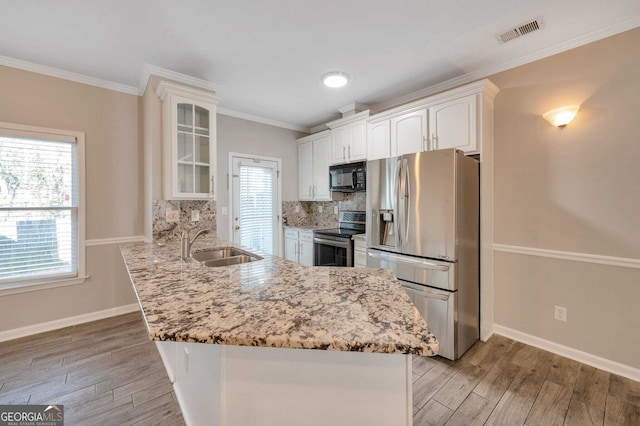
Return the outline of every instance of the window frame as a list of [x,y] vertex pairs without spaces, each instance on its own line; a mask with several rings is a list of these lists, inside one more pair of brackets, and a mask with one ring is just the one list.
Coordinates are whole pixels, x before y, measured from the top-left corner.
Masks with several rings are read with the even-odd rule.
[[86,185],[85,170],[85,132],[40,127],[3,122],[0,122],[0,136],[12,136],[70,143],[69,139],[75,139],[77,157],[73,159],[77,164],[78,191],[76,240],[77,260],[77,273],[76,277],[62,278],[53,276],[49,277],[45,276],[17,280],[13,282],[4,283],[0,284],[0,296],[72,285],[84,283],[88,277],[86,275],[86,204],[85,189]]

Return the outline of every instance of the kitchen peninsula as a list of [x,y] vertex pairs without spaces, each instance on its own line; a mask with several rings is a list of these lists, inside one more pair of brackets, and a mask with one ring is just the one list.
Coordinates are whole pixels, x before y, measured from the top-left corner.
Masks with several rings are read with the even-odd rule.
[[[178,241],[165,244],[133,244],[120,247],[151,337],[156,342],[174,387],[187,424],[260,425],[328,424],[409,425],[412,421],[411,386],[411,354],[432,355],[437,353],[438,343],[391,272],[381,269],[307,267],[273,256],[264,255],[262,260],[226,267],[208,267],[194,260],[181,261]],[[229,242],[212,238],[195,242],[193,251],[232,246]]]

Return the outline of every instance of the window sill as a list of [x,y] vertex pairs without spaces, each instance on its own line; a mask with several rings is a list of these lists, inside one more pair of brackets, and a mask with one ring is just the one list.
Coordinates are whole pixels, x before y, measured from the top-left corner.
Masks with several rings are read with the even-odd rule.
[[39,282],[31,282],[15,283],[4,285],[0,285],[0,297],[13,294],[49,289],[66,286],[81,284],[85,282],[90,277],[86,276],[85,277],[75,278],[46,280]]

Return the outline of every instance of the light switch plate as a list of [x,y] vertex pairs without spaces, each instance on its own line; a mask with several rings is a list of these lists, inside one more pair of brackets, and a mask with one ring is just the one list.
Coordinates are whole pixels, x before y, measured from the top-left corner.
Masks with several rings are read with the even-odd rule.
[[175,223],[179,222],[179,212],[178,210],[170,209],[166,209],[165,215],[166,217],[165,218],[166,222],[171,223]]
[[295,213],[299,213],[300,211],[300,207],[301,206],[297,205],[295,207]]
[[191,213],[191,220],[192,222],[196,222],[200,220],[200,211],[198,210],[192,210]]

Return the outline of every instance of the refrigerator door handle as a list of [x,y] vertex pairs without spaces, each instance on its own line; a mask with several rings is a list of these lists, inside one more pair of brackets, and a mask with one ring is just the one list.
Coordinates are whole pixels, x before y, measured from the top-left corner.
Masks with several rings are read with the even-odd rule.
[[402,216],[400,210],[401,186],[402,168],[402,164],[401,159],[397,159],[397,173],[395,177],[395,184],[396,206],[393,207],[398,211],[394,212],[395,216],[393,222],[394,222],[396,246],[397,250],[401,250],[402,246],[401,232],[400,219]]
[[407,159],[403,159],[404,179],[404,189],[403,224],[405,233],[404,237],[404,241],[408,241],[409,237],[410,209],[409,210],[410,202],[410,190],[409,183],[410,185],[408,161]]
[[449,265],[441,265],[426,261],[426,260],[408,258],[405,256],[400,256],[385,252],[380,252],[376,251],[368,250],[368,256],[374,258],[392,261],[398,263],[404,263],[413,265],[425,269],[429,269],[447,272],[449,269]]

